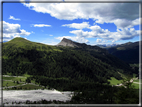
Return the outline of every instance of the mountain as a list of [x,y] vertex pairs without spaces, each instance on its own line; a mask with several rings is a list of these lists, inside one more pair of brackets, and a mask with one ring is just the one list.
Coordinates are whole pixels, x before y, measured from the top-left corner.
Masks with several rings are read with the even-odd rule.
[[74,47],[78,47],[77,44],[77,43],[65,38],[63,38],[61,42],[58,44],[56,45],[59,46],[65,46]]
[[[19,75],[27,74],[31,77],[27,77],[26,81],[35,81],[36,84],[42,85],[46,88],[51,89],[53,88],[62,91],[71,91],[75,93],[70,102],[67,102],[67,104],[115,104],[120,104],[129,103],[138,104],[138,90],[131,88],[131,84],[127,83],[125,84],[130,88],[118,87],[112,87],[109,81],[112,77],[119,80],[122,79],[122,74],[126,77],[132,77],[135,72],[129,65],[128,63],[124,62],[118,58],[108,53],[106,49],[103,49],[97,46],[92,46],[71,41],[71,40],[64,39],[60,42],[64,45],[67,43],[73,45],[63,46],[52,46],[34,42],[21,38],[15,38],[8,42],[2,44],[2,74],[4,75],[8,74],[20,76]],[[61,101],[53,101],[53,103],[61,104]],[[45,99],[40,102],[35,104],[41,103],[45,103]]]
[[[56,46],[52,46],[34,42],[21,38],[17,37],[19,38],[15,38],[9,42],[3,43],[2,48],[2,73],[5,74],[10,73],[13,75],[21,75],[26,74],[33,75],[32,79],[33,78],[39,83],[46,86],[47,84],[55,88],[67,90],[71,89],[74,90],[74,88],[80,86],[78,85],[73,86],[76,83],[80,84],[84,84],[85,82],[98,83],[108,83],[108,79],[110,79],[110,77],[114,77],[117,79],[122,79],[121,75],[119,73],[126,75],[132,75],[135,71],[126,63],[116,57],[113,56],[106,51],[108,50],[95,46],[91,46],[84,44],[76,43],[70,40],[64,39],[60,42],[63,46],[65,43],[72,44],[71,46],[75,46],[76,47]],[[60,86],[59,82],[61,82]],[[66,84],[70,84],[70,86],[68,85]]]
[[104,54],[108,54],[108,51],[105,49],[103,49],[97,46],[94,46],[88,45],[84,43],[78,43],[68,39],[64,38],[63,38],[60,43],[55,46],[62,47],[70,47],[78,49],[77,50],[81,49],[82,50],[86,50],[91,51],[91,50],[95,51],[99,53],[99,52]]
[[97,44],[99,45],[95,45],[100,47],[103,48],[108,48],[113,47],[119,45],[117,44]]
[[133,42],[135,43],[129,42],[124,44],[123,44],[115,46],[116,47],[112,47],[107,49],[109,53],[113,55],[126,62],[132,64],[137,63],[138,65],[139,61],[139,42]]

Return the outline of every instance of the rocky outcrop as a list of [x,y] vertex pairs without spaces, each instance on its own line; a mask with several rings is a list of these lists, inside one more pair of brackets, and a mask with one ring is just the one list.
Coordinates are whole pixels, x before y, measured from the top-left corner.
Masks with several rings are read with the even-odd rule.
[[76,43],[68,39],[64,38],[63,38],[61,42],[58,44],[56,45],[59,46],[65,46],[74,47],[78,47]]

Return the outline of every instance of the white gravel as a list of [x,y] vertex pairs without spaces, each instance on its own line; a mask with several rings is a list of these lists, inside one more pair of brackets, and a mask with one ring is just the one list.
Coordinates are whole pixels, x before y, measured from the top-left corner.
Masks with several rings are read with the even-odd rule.
[[5,102],[11,103],[16,101],[17,102],[21,101],[24,102],[27,100],[33,101],[37,101],[42,99],[49,100],[47,101],[52,100],[50,101],[54,100],[57,100],[62,101],[71,100],[71,96],[70,98],[69,95],[65,94],[63,94],[60,92],[56,90],[3,90],[3,103],[7,103]]

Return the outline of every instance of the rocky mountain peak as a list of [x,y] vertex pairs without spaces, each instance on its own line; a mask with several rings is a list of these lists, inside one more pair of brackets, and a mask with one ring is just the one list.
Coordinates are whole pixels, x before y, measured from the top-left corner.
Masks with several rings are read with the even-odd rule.
[[66,38],[63,38],[59,44],[56,45],[59,46],[65,46],[74,47],[78,47],[75,41],[74,43],[73,41]]

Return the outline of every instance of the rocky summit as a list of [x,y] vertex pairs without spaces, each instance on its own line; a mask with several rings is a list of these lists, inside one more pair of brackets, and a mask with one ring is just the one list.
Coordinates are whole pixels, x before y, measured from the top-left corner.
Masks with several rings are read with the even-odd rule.
[[56,45],[59,46],[65,46],[74,47],[78,47],[78,45],[74,42],[68,39],[64,38],[63,38],[61,42],[58,44]]

